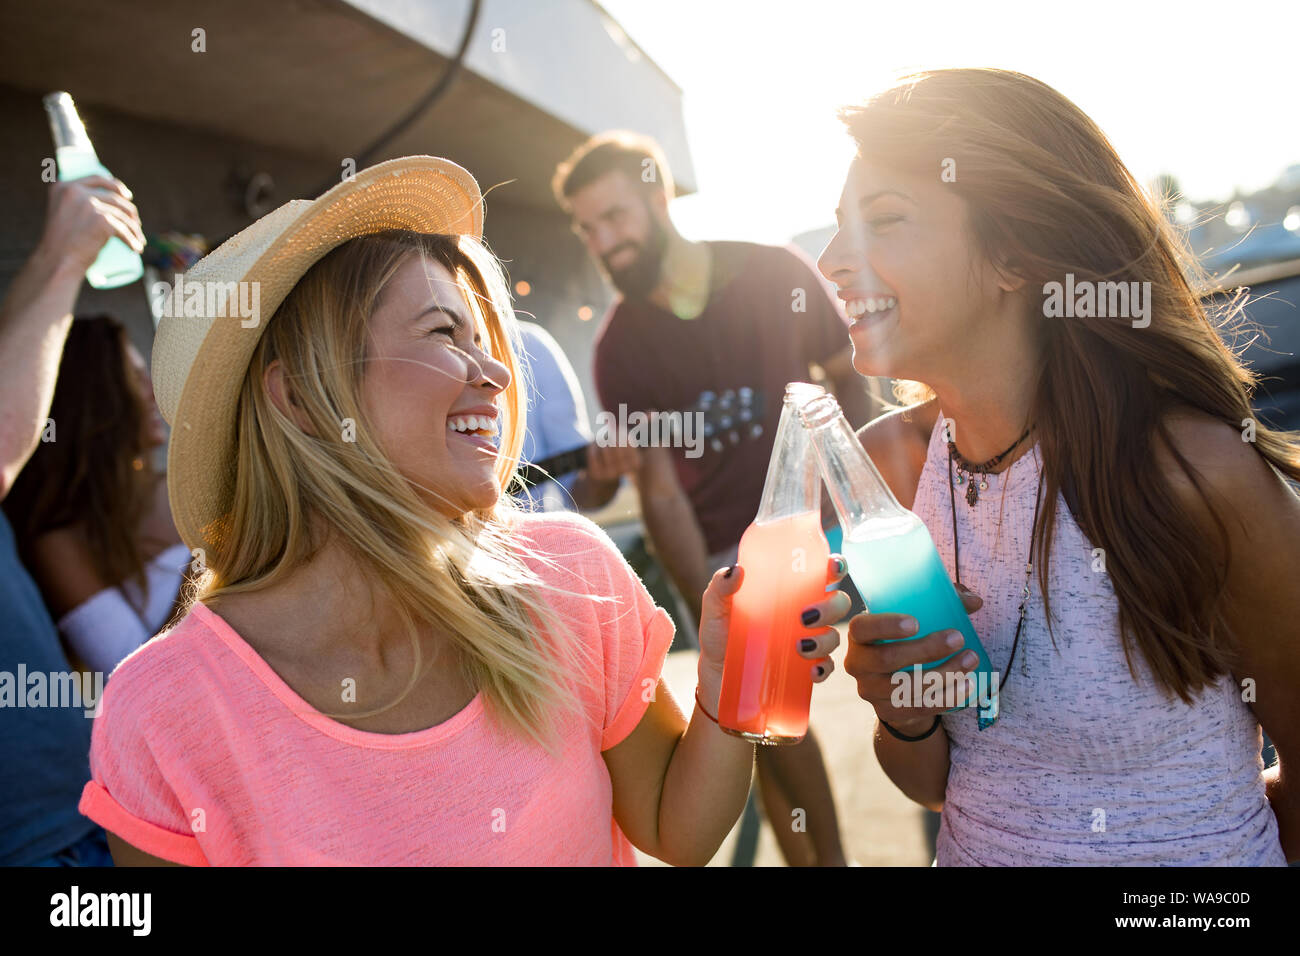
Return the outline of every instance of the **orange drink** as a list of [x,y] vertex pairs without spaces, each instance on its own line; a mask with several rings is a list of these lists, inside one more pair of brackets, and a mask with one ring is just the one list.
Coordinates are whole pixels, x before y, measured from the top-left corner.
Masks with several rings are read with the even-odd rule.
[[787,389],[759,511],[740,541],[737,560],[745,575],[739,591],[733,596],[717,723],[727,732],[766,744],[798,743],[807,733],[813,662],[798,653],[798,640],[811,631],[800,622],[801,610],[826,598],[829,547],[821,526],[821,485],[814,452],[795,412],[792,395],[805,399],[825,390],[805,383],[791,383]]

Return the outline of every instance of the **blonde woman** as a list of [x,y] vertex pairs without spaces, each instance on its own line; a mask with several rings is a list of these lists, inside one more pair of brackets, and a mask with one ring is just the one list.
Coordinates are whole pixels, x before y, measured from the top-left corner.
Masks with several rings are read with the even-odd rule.
[[[744,805],[754,745],[718,730],[715,720],[730,601],[744,571],[718,572],[707,587],[696,708],[688,722],[659,676],[673,628],[604,533],[578,514],[523,514],[503,491],[517,463],[524,425],[513,316],[500,267],[480,243],[483,205],[472,177],[444,159],[409,157],[372,167],[313,202],[290,202],[227,242],[187,274],[159,328],[154,355],[155,390],[173,430],[167,478],[177,525],[203,571],[186,618],[122,662],[108,686],[94,734],[83,812],[106,828],[118,864],[633,864],[632,845],[673,864],[702,864],[712,857]],[[807,666],[823,681],[847,600],[838,593],[821,604]]]
[[[1284,478],[1300,479],[1300,437],[1257,422],[1250,401],[1256,377],[1218,335],[1232,316],[1209,316],[1195,293],[1195,262],[1096,125],[1065,97],[1037,80],[1009,71],[966,69],[920,73],[842,114],[857,147],[837,211],[839,229],[818,263],[845,303],[859,372],[899,378],[904,407],[869,424],[858,435],[898,498],[924,520],[951,575],[984,602],[971,618],[1002,680],[997,721],[980,727],[976,707],[952,714],[891,699],[894,672],[953,654],[944,632],[903,643],[879,644],[913,633],[898,614],[862,614],[851,622],[844,665],[880,718],[874,746],[885,771],[908,798],[941,813],[937,865],[1278,865],[1300,858],[1300,645],[1299,641],[1300,500]],[[1280,763],[1265,770],[1261,758],[1261,724],[1275,745]]]

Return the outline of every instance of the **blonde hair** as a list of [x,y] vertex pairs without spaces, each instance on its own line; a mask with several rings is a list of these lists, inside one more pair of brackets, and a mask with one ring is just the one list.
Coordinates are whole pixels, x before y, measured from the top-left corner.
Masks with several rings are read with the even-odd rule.
[[[465,678],[482,691],[489,712],[553,753],[561,716],[576,710],[576,684],[593,672],[587,650],[541,595],[544,589],[573,595],[543,580],[520,560],[525,553],[551,567],[556,564],[521,541],[514,527],[521,508],[508,493],[491,505],[451,519],[426,503],[379,446],[360,400],[370,318],[385,287],[412,255],[441,263],[461,286],[488,351],[510,371],[511,382],[496,400],[502,411],[501,441],[494,474],[501,489],[510,486],[521,453],[527,412],[517,325],[503,273],[495,257],[476,239],[393,230],[349,240],[329,253],[305,273],[273,315],[247,368],[238,405],[236,478],[232,506],[207,557],[207,569],[191,593],[208,605],[225,595],[262,590],[284,579],[325,544],[320,529],[347,549],[375,597],[389,599],[405,623],[417,656],[412,678],[397,700],[367,713],[329,714],[354,719],[389,710],[409,694],[420,672],[418,622],[436,621],[448,632]],[[306,432],[280,411],[263,387],[265,369],[278,359],[295,402],[311,426]],[[355,432],[345,441],[340,422],[355,421]]]

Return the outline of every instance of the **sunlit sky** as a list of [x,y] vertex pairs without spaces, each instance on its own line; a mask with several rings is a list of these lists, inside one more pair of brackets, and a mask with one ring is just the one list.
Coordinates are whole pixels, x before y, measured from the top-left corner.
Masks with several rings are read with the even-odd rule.
[[1047,2],[921,0],[915,3],[827,0],[599,0],[630,36],[682,88],[685,123],[700,192],[674,201],[673,220],[689,239],[726,238],[785,243],[795,234],[830,225],[852,148],[835,109],[887,85],[896,71],[959,66],[993,66],[1025,72],[1051,85],[1078,104],[1105,131],[1140,182],[1172,172],[1192,201],[1213,200],[1268,185],[1290,164],[1300,163],[1300,0],[1235,0],[1164,2],[1100,0],[1068,6]]

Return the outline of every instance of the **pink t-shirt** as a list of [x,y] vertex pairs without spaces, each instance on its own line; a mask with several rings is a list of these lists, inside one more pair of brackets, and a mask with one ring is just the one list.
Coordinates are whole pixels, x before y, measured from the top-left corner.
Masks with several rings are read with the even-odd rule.
[[675,630],[603,530],[582,515],[559,512],[529,514],[520,527],[529,544],[554,557],[557,569],[525,556],[525,561],[546,581],[570,591],[615,597],[616,604],[544,592],[550,605],[593,647],[596,673],[582,692],[582,718],[565,721],[562,758],[552,759],[540,746],[492,721],[480,695],[451,719],[421,731],[391,735],[357,730],[322,715],[291,689],[225,621],[199,602],[174,628],[155,637],[118,665],[105,689],[92,733],[91,774],[78,807],[83,814],[145,852],[177,863],[202,865],[636,865],[631,845],[613,819],[611,781],[601,753],[622,741],[639,724]]

